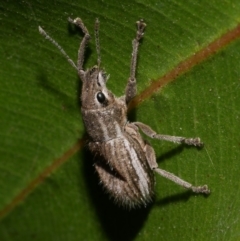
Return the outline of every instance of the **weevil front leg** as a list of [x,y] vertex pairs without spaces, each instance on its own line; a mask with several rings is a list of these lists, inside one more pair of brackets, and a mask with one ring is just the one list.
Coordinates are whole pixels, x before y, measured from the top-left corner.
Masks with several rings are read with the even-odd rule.
[[148,126],[140,122],[136,122],[132,123],[134,124],[141,129],[143,133],[152,138],[155,139],[163,140],[172,142],[182,144],[192,145],[197,146],[202,146],[203,144],[200,139],[199,137],[194,138],[190,138],[174,136],[164,135],[158,134]]
[[84,37],[80,44],[80,46],[78,52],[78,57],[77,66],[79,74],[81,75],[81,72],[83,69],[84,55],[86,47],[90,39],[91,38],[89,33],[82,20],[79,18],[74,19],[74,20],[69,17],[68,20],[71,23],[77,26],[77,27],[81,29],[84,34]]
[[145,26],[146,28],[146,24],[142,20],[136,22],[137,24],[137,29],[136,36],[132,43],[133,46],[132,55],[130,67],[130,77],[129,77],[125,92],[126,100],[127,105],[136,94],[136,69],[137,59],[139,44],[140,39],[143,37]]
[[185,187],[183,188],[189,189],[196,193],[200,193],[209,194],[210,192],[207,185],[199,186],[194,186],[190,183],[178,177],[172,173],[171,173],[159,168],[157,163],[156,160],[156,156],[153,148],[147,143],[146,142],[145,149],[144,147],[145,151],[146,157],[149,164],[152,169],[153,170],[160,175],[172,181],[180,186]]

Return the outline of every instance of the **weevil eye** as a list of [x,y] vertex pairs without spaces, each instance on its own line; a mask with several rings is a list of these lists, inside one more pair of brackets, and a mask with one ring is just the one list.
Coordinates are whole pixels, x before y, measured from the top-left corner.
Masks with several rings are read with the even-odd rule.
[[99,102],[100,103],[104,103],[106,99],[105,95],[101,92],[98,92],[97,95],[97,99]]

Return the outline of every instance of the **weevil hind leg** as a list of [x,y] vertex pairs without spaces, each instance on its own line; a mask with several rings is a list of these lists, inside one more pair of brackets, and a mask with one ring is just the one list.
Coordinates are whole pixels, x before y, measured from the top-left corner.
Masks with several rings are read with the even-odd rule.
[[143,37],[145,26],[146,28],[146,25],[143,20],[141,20],[136,22],[137,26],[137,29],[136,36],[132,42],[132,48],[133,46],[131,62],[130,67],[130,76],[128,80],[127,85],[125,90],[126,102],[128,104],[132,98],[136,95],[136,71],[137,59],[139,44],[140,39]]
[[209,194],[210,192],[207,185],[199,186],[194,186],[190,183],[178,177],[172,173],[171,173],[159,168],[157,163],[156,161],[156,157],[154,149],[146,142],[145,148],[145,152],[148,163],[153,171],[154,171],[160,175],[172,181],[180,186],[181,186],[184,188],[191,190],[196,193],[200,193]]
[[199,137],[193,138],[180,137],[176,136],[164,135],[158,134],[148,126],[140,122],[134,122],[135,125],[141,129],[143,133],[152,138],[155,139],[163,140],[172,142],[180,144],[184,144],[198,146],[203,146],[203,144],[200,139]]
[[198,193],[209,194],[210,192],[210,191],[207,185],[199,186],[193,186],[191,183],[187,182],[186,181],[171,173],[159,168],[152,169],[160,175],[172,181],[180,186],[184,187],[184,188],[192,190],[194,193]]

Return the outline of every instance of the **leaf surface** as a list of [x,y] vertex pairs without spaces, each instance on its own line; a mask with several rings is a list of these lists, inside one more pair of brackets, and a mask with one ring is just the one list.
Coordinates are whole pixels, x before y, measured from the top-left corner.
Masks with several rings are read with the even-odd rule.
[[[238,25],[240,20],[240,4],[238,0],[226,1],[157,1],[110,1],[28,1],[23,2],[9,1],[0,3],[1,32],[0,45],[0,155],[0,240],[12,240],[180,240],[238,240],[240,236],[239,214],[240,210],[240,196],[239,167],[240,145],[239,131],[240,123],[240,46]],[[189,193],[173,183],[156,175],[156,194],[154,202],[146,208],[130,211],[116,207],[98,185],[99,181],[93,167],[93,158],[84,147],[85,132],[81,118],[79,96],[81,86],[76,72],[56,48],[38,33],[38,25],[42,26],[65,50],[72,59],[76,60],[78,47],[82,36],[66,22],[69,16],[82,18],[91,35],[94,36],[94,21],[97,16],[101,21],[100,36],[102,65],[111,76],[107,85],[118,97],[123,94],[128,76],[132,48],[131,43],[136,31],[135,22],[141,18],[146,21],[147,27],[139,52],[137,78],[139,95],[131,105],[130,121],[137,120],[149,125],[159,133],[173,135],[192,137],[200,136],[205,145],[202,149],[184,147],[173,144],[148,139],[155,149],[159,166],[196,185],[208,184],[211,190],[211,195],[206,197]],[[97,58],[93,38],[87,50],[85,68],[95,65]],[[226,36],[230,36],[228,41],[223,41]],[[204,51],[209,54],[200,56]]]

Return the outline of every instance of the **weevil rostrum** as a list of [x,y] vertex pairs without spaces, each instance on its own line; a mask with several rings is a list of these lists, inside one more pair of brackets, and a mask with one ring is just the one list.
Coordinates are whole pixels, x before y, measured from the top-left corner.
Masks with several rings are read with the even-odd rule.
[[107,89],[106,84],[108,77],[100,65],[99,25],[99,21],[96,19],[95,30],[96,47],[98,55],[98,65],[86,70],[83,69],[84,57],[86,47],[90,39],[90,35],[82,20],[79,18],[74,19],[69,18],[68,21],[81,29],[84,35],[78,51],[78,60],[76,65],[59,45],[39,26],[40,33],[60,50],[70,63],[77,71],[82,82],[81,101],[81,111],[85,127],[89,136],[88,146],[95,157],[94,165],[104,189],[108,192],[115,202],[128,208],[132,208],[148,204],[153,199],[155,182],[154,172],[174,182],[179,185],[196,193],[200,193],[209,194],[210,192],[207,185],[199,186],[194,186],[171,173],[159,168],[156,160],[156,156],[154,150],[150,144],[144,140],[140,134],[139,129],[148,136],[155,139],[190,145],[199,146],[203,144],[199,138],[189,138],[165,135],[158,134],[148,126],[140,122],[129,123],[127,119],[127,105],[136,94],[136,67],[138,50],[140,41],[143,36],[146,25],[143,20],[137,21],[137,27],[136,36],[132,43],[132,56],[130,66],[130,76],[128,79],[124,95],[120,97],[115,97],[114,94]]

